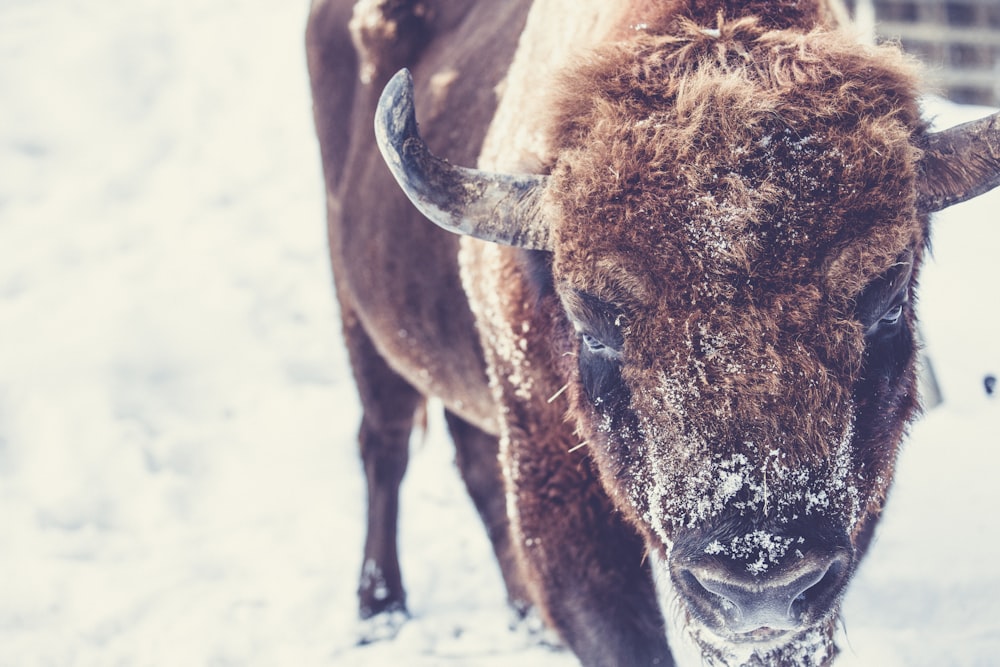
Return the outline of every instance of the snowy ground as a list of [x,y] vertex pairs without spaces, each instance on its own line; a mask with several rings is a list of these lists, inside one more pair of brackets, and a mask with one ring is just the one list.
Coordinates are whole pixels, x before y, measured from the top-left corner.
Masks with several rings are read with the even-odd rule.
[[[484,537],[450,462],[451,449],[438,423],[416,451],[403,493],[402,562],[414,618],[394,641],[356,648],[354,597],[362,536],[363,490],[353,442],[358,410],[341,345],[325,255],[323,199],[301,46],[306,2],[4,0],[0,5],[0,666],[104,665],[573,665],[573,659],[508,630],[502,588]],[[992,665],[1000,663],[999,401],[984,396],[982,376],[1000,371],[995,259],[1000,250],[999,197],[992,195],[939,216],[935,265],[926,272],[922,303],[927,337],[947,402],[917,425],[900,464],[896,489],[875,548],[846,602],[843,665]],[[940,106],[945,121],[982,112]]]

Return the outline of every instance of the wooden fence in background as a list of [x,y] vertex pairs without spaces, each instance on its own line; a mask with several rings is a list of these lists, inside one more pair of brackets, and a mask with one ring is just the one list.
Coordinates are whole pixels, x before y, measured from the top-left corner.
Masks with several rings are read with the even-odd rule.
[[938,92],[958,102],[1000,106],[1000,0],[855,0],[846,4],[860,17],[874,18],[874,32],[878,40],[898,40],[905,50],[921,58],[928,65],[927,80]]

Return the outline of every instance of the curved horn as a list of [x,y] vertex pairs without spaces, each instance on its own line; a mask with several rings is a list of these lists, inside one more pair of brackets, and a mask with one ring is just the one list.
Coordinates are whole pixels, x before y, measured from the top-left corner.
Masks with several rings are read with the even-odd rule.
[[990,116],[927,135],[922,146],[924,150],[919,178],[917,204],[920,211],[931,213],[978,196],[1000,185],[1000,112]]
[[412,203],[430,220],[448,231],[502,244],[538,250],[551,250],[548,228],[540,213],[540,201],[547,177],[536,175],[513,175],[497,174],[455,166],[433,155],[418,133],[413,100],[413,80],[409,70],[403,69],[393,76],[384,89],[376,109],[375,130],[379,150],[395,178]]

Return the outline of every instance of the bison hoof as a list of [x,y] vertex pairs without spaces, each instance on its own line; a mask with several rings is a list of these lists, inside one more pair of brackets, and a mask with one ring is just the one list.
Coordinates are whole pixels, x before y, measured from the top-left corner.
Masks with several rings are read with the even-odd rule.
[[510,613],[508,627],[513,634],[520,637],[526,646],[537,646],[557,650],[563,649],[563,645],[556,632],[547,626],[543,620],[537,608],[526,604],[513,604],[510,608]]
[[357,645],[361,646],[395,638],[402,627],[410,617],[405,607],[400,606],[392,609],[386,609],[380,612],[361,619],[359,623]]

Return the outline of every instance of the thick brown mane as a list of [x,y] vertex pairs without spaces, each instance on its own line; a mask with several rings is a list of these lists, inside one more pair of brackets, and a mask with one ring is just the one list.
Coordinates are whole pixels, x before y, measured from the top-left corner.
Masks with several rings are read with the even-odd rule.
[[[719,243],[690,237],[684,255],[703,254],[706,265],[784,282],[796,271],[837,271],[830,281],[838,289],[849,272],[831,257],[832,250],[864,234],[867,245],[885,248],[886,259],[868,267],[843,289],[853,293],[888,266],[902,248],[919,239],[920,231],[902,217],[911,217],[917,151],[911,145],[924,128],[915,100],[917,87],[913,63],[893,47],[864,49],[838,32],[801,33],[765,30],[754,18],[721,24],[718,34],[686,22],[680,35],[647,36],[600,50],[588,63],[567,74],[555,103],[551,145],[557,158],[559,227],[568,247],[591,244],[600,227],[611,227],[617,243],[623,230],[642,235],[641,247],[661,248],[679,240],[678,225],[689,219],[713,221],[703,234],[717,233]],[[776,220],[776,236],[760,238],[761,222]],[[657,227],[631,223],[652,218],[662,223]],[[867,237],[880,231],[902,240]],[[667,257],[654,256],[650,260],[661,266]]]

